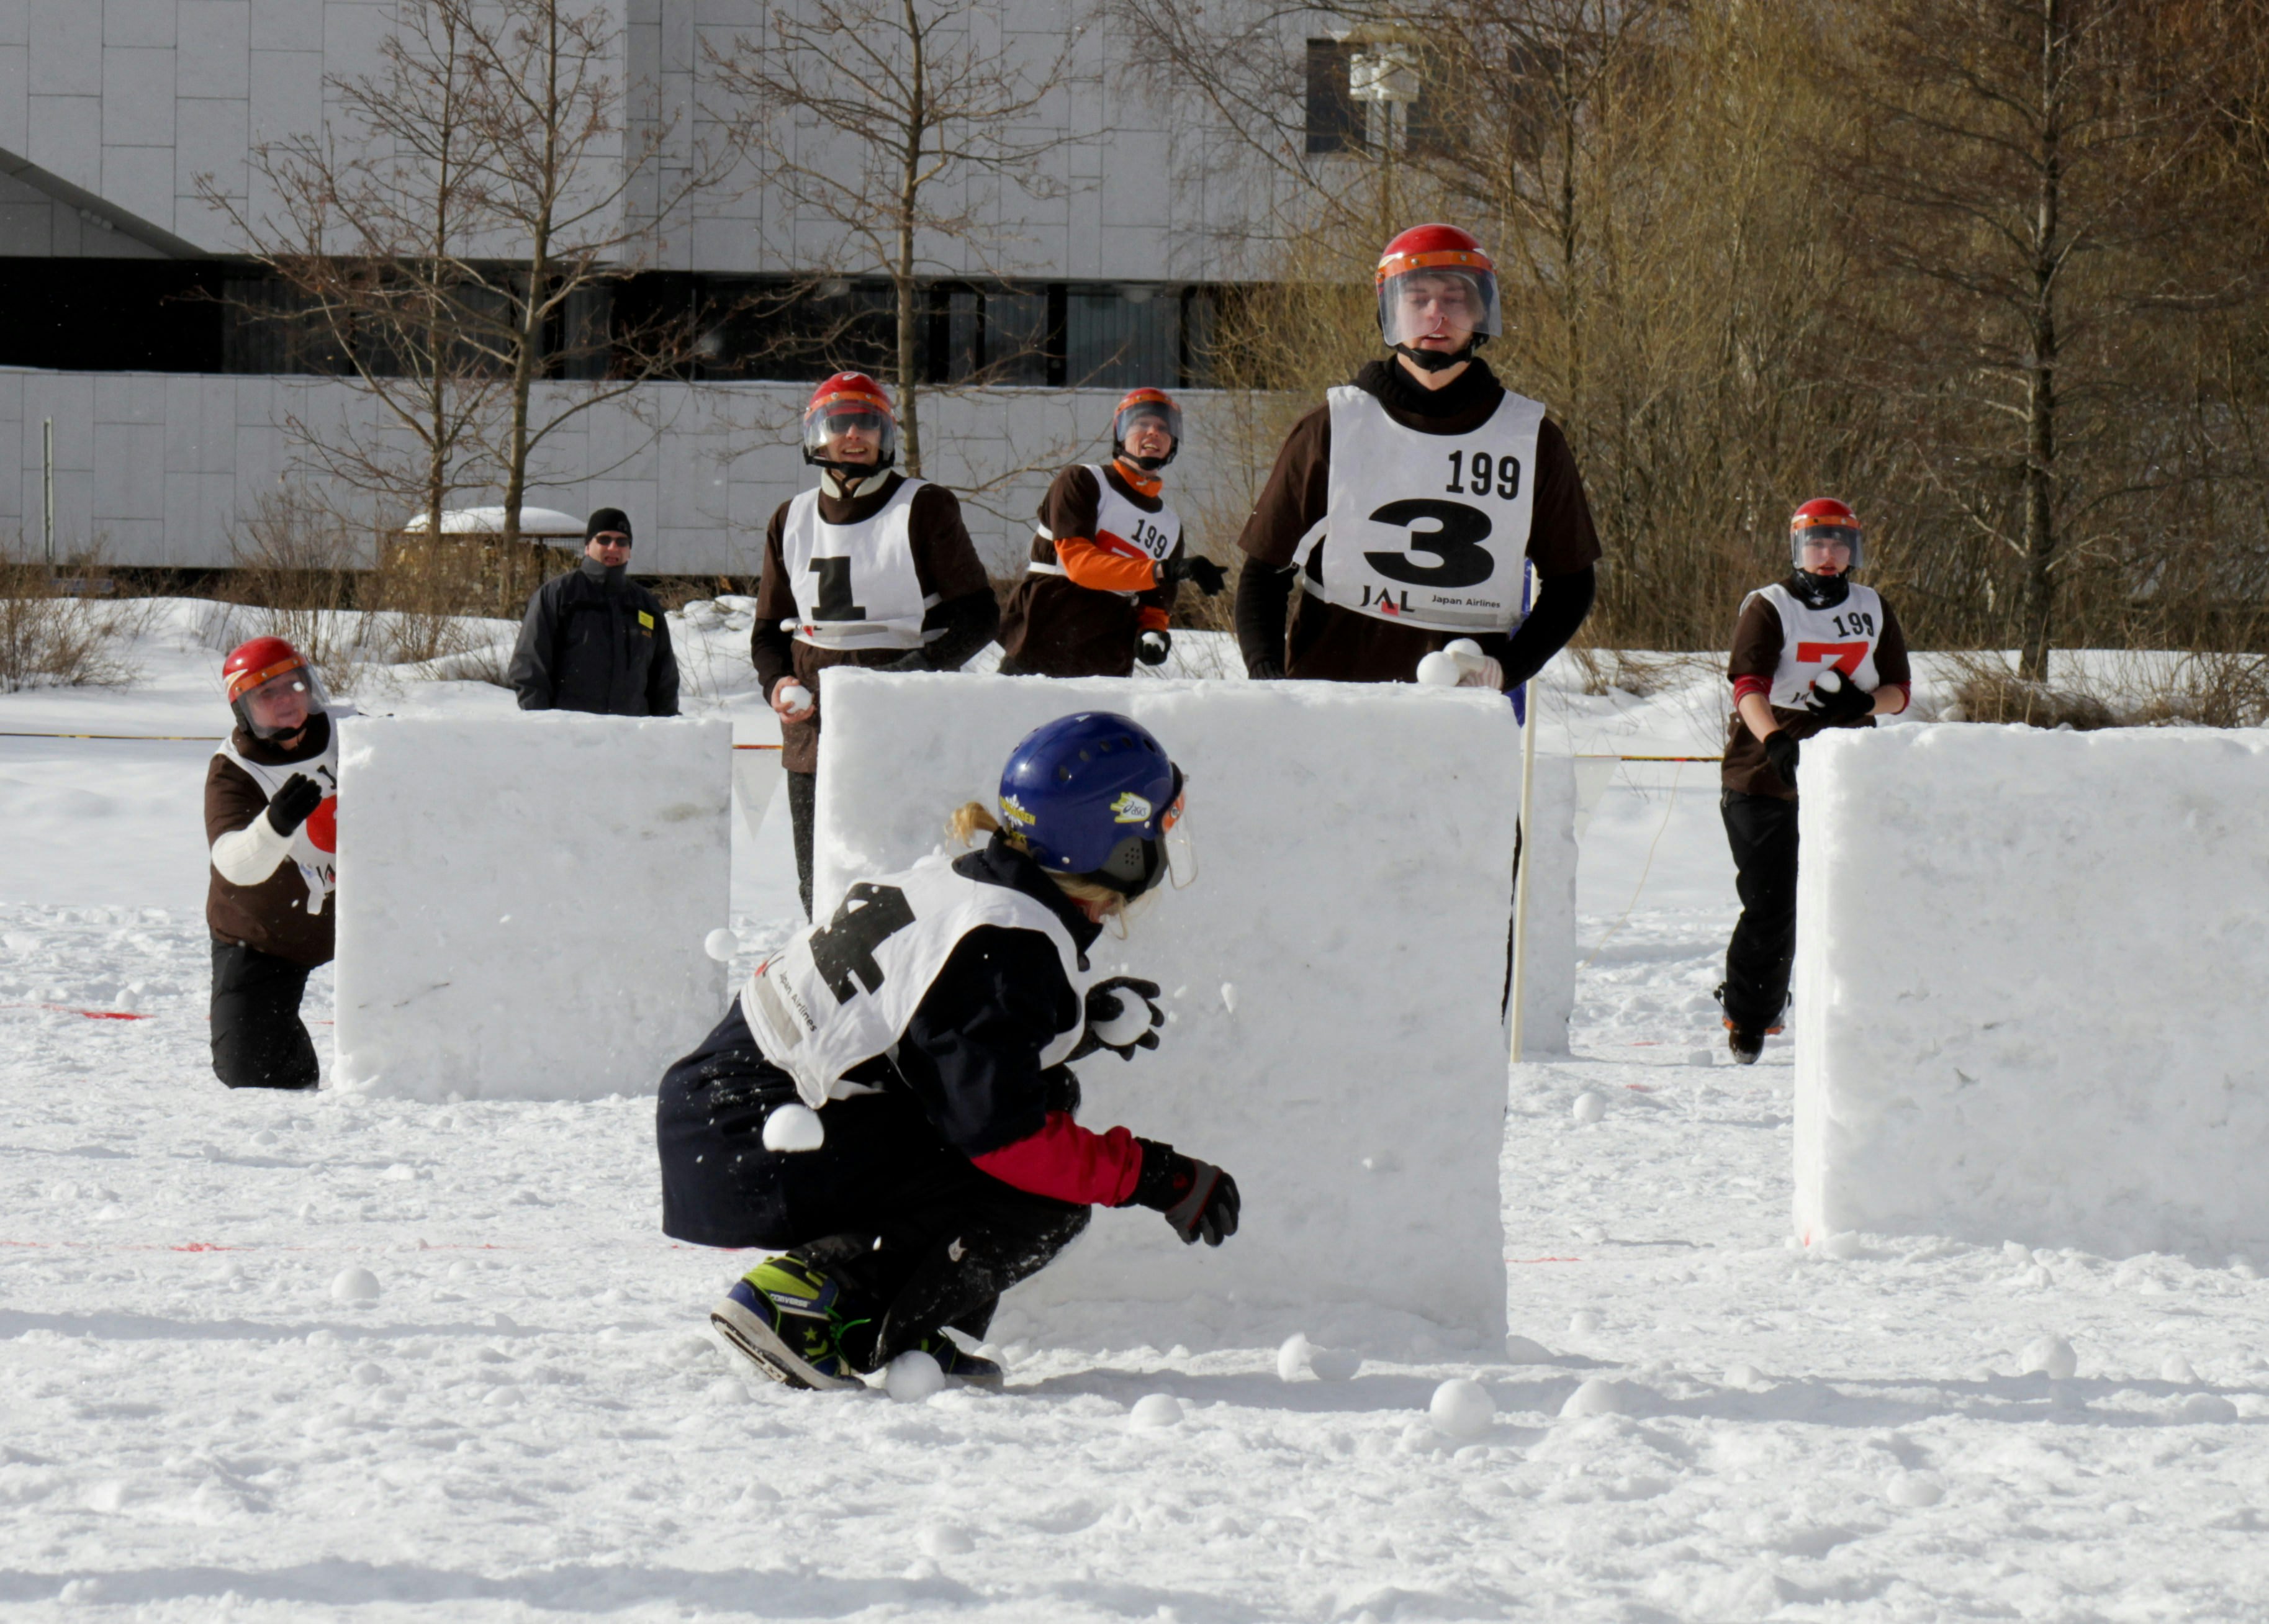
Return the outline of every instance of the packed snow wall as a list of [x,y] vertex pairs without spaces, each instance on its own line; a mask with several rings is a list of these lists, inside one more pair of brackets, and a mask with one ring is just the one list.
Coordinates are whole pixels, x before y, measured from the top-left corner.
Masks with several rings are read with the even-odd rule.
[[728,995],[726,968],[707,957],[703,939],[728,918],[730,723],[611,718],[550,711],[468,720],[354,717],[342,725],[335,1083],[343,1089],[410,1098],[588,1099],[653,1090],[663,1068],[717,1022]]
[[1963,725],[1825,734],[1804,746],[1795,1025],[1795,1222],[1807,1237],[1851,1229],[2077,1247],[2108,1255],[2269,1244],[2269,1053],[2262,1010],[2269,969],[2269,845],[2261,834],[2269,796],[2269,739],[2259,733],[2170,729],[2074,733]]
[[[1046,720],[1086,708],[1114,708],[1150,727],[1186,771],[1198,880],[1139,904],[1125,941],[1106,934],[1090,955],[1097,973],[1144,975],[1167,989],[1162,1047],[1129,1063],[1099,1054],[1079,1064],[1088,1125],[1124,1125],[1231,1170],[1245,1194],[1243,1230],[1217,1251],[1186,1250],[1150,1213],[1100,1213],[1070,1255],[1017,1291],[1019,1303],[1142,1302],[1141,1340],[1202,1343],[1235,1323],[1249,1332],[1257,1310],[1368,1304],[1494,1335],[1503,1328],[1505,1289],[1499,1170],[1506,1096],[1507,1040],[1503,1018],[1519,734],[1506,705],[1492,694],[1393,686],[894,675],[831,671],[819,779],[815,909],[824,919],[852,881],[943,848],[950,809],[972,798],[992,805],[1001,764],[1019,737]],[[1538,884],[1534,942],[1573,941],[1572,930],[1540,917],[1572,905],[1572,885]],[[1393,1335],[1384,1317],[1367,1311],[1345,1335]],[[1538,845],[1573,860],[1571,830]],[[1571,796],[1539,797],[1564,823]]]

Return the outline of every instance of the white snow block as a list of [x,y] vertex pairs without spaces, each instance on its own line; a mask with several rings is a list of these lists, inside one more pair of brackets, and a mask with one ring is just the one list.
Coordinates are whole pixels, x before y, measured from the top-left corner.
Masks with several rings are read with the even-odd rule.
[[2261,813],[2269,803],[2269,738],[2259,733],[2163,728],[2079,734],[1955,724],[1828,734],[1805,743],[1795,1005],[1795,1221],[1801,1236],[1863,1230],[2077,1247],[2106,1255],[2258,1244],[2269,1235],[2269,1059],[2261,1010],[2269,972],[2269,853]]
[[728,722],[612,718],[554,712],[457,720],[357,717],[343,723],[335,1077],[342,1089],[410,1098],[588,1099],[653,1090],[664,1067],[717,1022],[727,995],[727,969],[706,956],[704,938],[728,919],[732,728]]
[[[1024,1303],[1147,1302],[1147,1340],[1199,1341],[1264,1306],[1372,1303],[1501,1338],[1505,1290],[1499,1170],[1507,1087],[1504,995],[1519,764],[1518,728],[1502,699],[1470,690],[1359,685],[888,675],[843,668],[831,672],[818,780],[815,904],[824,919],[851,882],[944,848],[944,818],[965,800],[993,804],[1001,764],[1021,736],[1044,721],[1083,709],[1113,708],[1152,728],[1187,772],[1197,882],[1139,904],[1126,941],[1107,934],[1091,952],[1097,972],[1144,975],[1166,989],[1162,1048],[1128,1063],[1098,1055],[1079,1066],[1090,1126],[1123,1125],[1230,1169],[1245,1196],[1241,1232],[1218,1251],[1185,1249],[1151,1214],[1100,1213],[1074,1251],[1018,1291]],[[1537,886],[1538,943],[1556,940],[1544,916],[1573,902],[1556,881]]]

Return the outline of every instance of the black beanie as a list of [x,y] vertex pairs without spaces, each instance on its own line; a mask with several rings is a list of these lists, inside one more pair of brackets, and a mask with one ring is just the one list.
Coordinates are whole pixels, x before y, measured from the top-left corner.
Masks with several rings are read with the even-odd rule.
[[610,532],[619,533],[627,539],[634,539],[631,523],[624,511],[614,507],[603,507],[592,512],[587,523],[586,542],[602,533]]

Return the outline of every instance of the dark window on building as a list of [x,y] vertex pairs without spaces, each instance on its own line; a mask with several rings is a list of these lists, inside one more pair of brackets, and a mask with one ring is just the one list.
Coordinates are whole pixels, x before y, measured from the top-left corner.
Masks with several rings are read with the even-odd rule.
[[1179,381],[1182,306],[1174,291],[1145,284],[1108,285],[1072,290],[1067,301],[1066,365],[1068,382],[1082,387],[1115,388],[1172,386]]
[[1364,109],[1350,94],[1350,60],[1359,47],[1327,39],[1310,39],[1306,43],[1305,70],[1305,150],[1310,155],[1362,150],[1368,143]]
[[224,280],[220,268],[208,263],[173,261],[0,257],[0,306],[8,315],[0,325],[0,364],[63,370],[211,373],[223,371],[224,307],[217,299]]

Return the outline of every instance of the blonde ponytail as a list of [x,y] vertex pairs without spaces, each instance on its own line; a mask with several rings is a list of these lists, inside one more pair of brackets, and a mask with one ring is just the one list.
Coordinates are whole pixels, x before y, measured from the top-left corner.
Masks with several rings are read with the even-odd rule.
[[[1049,877],[1071,900],[1090,905],[1103,918],[1117,918],[1123,924],[1128,899],[1120,891],[1083,877],[1049,871]],[[981,802],[971,800],[954,810],[947,819],[947,830],[957,843],[965,846],[973,845],[979,831],[988,836],[1002,832],[998,818]],[[1005,838],[1020,850],[1024,849],[1022,835],[1011,831]]]

